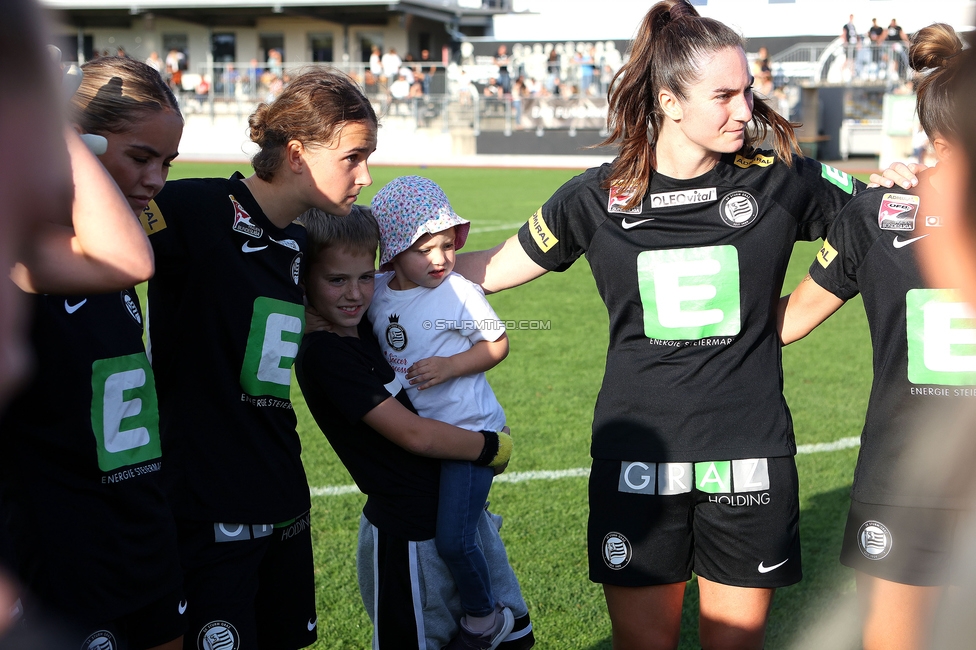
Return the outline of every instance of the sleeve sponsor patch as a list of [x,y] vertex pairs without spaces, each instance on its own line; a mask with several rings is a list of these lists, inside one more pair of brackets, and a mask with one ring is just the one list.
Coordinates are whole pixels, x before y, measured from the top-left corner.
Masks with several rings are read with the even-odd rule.
[[822,167],[822,177],[848,194],[853,194],[854,190],[854,179],[847,173],[825,164],[821,163]]
[[558,239],[552,234],[544,220],[542,214],[542,210],[540,207],[530,218],[528,221],[529,230],[534,241],[543,253],[547,252],[551,249],[558,243]]
[[139,215],[140,222],[146,234],[151,235],[162,230],[166,229],[167,225],[162,214],[154,200],[151,200],[147,206]]
[[837,252],[827,240],[825,239],[822,247],[817,255],[817,260],[823,268],[827,268],[835,258],[837,256]]
[[916,216],[919,206],[919,197],[910,194],[884,193],[879,210],[878,217],[879,226],[882,230],[903,231],[914,231]]
[[748,158],[741,155],[736,155],[734,162],[735,166],[742,168],[747,168],[752,166],[767,167],[771,166],[775,161],[775,156],[765,156],[761,154],[757,154],[752,158]]

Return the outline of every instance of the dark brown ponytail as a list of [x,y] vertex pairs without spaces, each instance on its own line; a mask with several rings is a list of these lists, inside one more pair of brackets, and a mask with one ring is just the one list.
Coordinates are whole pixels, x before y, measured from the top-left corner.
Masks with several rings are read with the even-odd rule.
[[[741,36],[721,22],[703,17],[685,0],[662,0],[654,5],[645,16],[632,43],[629,60],[615,75],[608,94],[609,106],[608,123],[610,134],[601,145],[619,144],[619,153],[606,186],[621,185],[635,190],[626,207],[634,207],[647,191],[653,171],[654,151],[662,125],[663,116],[657,103],[657,95],[661,88],[668,88],[682,99],[686,98],[686,89],[699,78],[699,62],[704,55],[728,47],[743,48]],[[752,133],[748,133],[743,148],[749,148],[764,139],[770,130],[774,136],[774,150],[787,165],[792,165],[792,154],[800,152],[790,122],[777,114],[759,98],[755,98],[752,122]]]

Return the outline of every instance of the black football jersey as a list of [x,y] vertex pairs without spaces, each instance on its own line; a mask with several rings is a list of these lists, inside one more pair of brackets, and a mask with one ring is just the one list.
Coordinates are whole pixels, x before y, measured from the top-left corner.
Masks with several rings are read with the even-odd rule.
[[411,411],[415,410],[384,357],[367,321],[359,327],[360,338],[339,336],[329,332],[309,332],[302,344],[296,364],[296,375],[311,413],[359,487],[368,496],[363,512],[371,523],[384,532],[417,541],[434,538],[436,528],[440,465],[438,460],[414,455],[390,441],[362,421],[362,417],[392,396]]
[[839,209],[864,186],[849,175],[810,159],[796,157],[790,168],[768,151],[723,156],[714,169],[694,179],[680,180],[655,173],[641,202],[632,209],[623,209],[632,192],[627,187],[602,188],[611,168],[609,164],[588,171],[563,185],[521,228],[518,238],[529,257],[548,270],[561,271],[585,254],[609,314],[609,347],[604,379],[595,409],[591,452],[594,458],[670,462],[785,456],[795,453],[791,417],[782,394],[780,345],[775,326],[775,309],[794,242],[822,237]]
[[0,518],[8,523],[15,564],[22,580],[49,607],[72,619],[107,620],[135,611],[179,587],[181,580],[174,519],[161,485],[162,460],[154,376],[142,342],[143,316],[134,289],[99,295],[79,296],[31,295],[34,310],[31,331],[35,360],[34,376],[12,401],[0,422]]
[[163,447],[167,457],[166,482],[178,516],[202,521],[278,523],[298,516],[310,508],[309,492],[300,456],[301,447],[290,397],[291,367],[300,345],[304,324],[303,292],[299,285],[305,237],[304,227],[296,223],[280,230],[268,220],[238,174],[229,179],[195,179],[170,182],[141,215],[155,253],[156,273],[149,285],[148,350],[156,375]]
[[[940,215],[930,213],[922,196],[934,191],[924,175],[920,187],[910,192],[879,189],[863,193],[843,210],[829,232],[822,248],[809,271],[815,282],[844,301],[861,293],[872,337],[874,377],[851,495],[858,501],[888,505],[950,507],[953,499],[945,499],[943,490],[929,489],[928,481],[906,480],[906,476],[925,476],[930,470],[913,471],[912,460],[902,454],[911,448],[912,434],[922,436],[927,447],[944,447],[949,433],[925,422],[933,413],[971,402],[976,395],[976,314],[954,290],[926,287],[914,256],[922,238],[942,236]],[[945,477],[931,476],[933,484]]]

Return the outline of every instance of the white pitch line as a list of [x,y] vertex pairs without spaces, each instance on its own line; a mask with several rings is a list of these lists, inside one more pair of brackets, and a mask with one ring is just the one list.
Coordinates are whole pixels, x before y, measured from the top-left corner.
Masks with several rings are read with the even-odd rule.
[[492,226],[487,226],[474,228],[470,228],[469,233],[472,234],[507,230],[520,228],[525,222],[525,221],[515,223]]
[[[502,483],[519,483],[536,480],[554,480],[578,477],[588,477],[590,473],[590,467],[584,467],[559,470],[544,470],[517,472],[507,472],[495,477],[493,482]],[[860,442],[859,437],[849,437],[826,443],[820,443],[801,445],[797,445],[797,455],[805,454],[822,453],[842,450],[859,446]],[[329,496],[361,493],[356,485],[310,487],[310,492],[312,497]]]

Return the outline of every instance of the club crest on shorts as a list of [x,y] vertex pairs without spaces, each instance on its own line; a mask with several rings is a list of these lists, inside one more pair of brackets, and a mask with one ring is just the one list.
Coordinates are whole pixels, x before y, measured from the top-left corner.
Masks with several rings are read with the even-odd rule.
[[609,196],[607,209],[608,213],[636,215],[642,213],[643,206],[642,201],[638,203],[636,207],[628,209],[624,209],[624,205],[632,198],[637,188],[622,187],[615,185],[609,189]]
[[385,335],[387,343],[391,346],[392,349],[398,352],[402,351],[407,345],[407,336],[406,331],[398,322],[399,318],[399,314],[390,314],[389,319],[390,323],[387,327]]
[[632,550],[630,542],[623,534],[616,532],[609,532],[603,540],[602,551],[603,558],[606,564],[610,569],[617,570],[622,569],[628,565],[632,557]]
[[198,637],[198,650],[239,650],[240,644],[240,637],[235,627],[228,622],[221,620],[216,620],[207,624],[202,628]]
[[721,200],[719,207],[720,216],[727,225],[737,228],[746,226],[754,221],[759,213],[758,204],[754,197],[747,191],[732,191]]
[[884,558],[890,553],[892,546],[892,537],[888,529],[881,523],[875,520],[868,520],[862,524],[859,529],[857,537],[858,547],[864,557],[870,560],[879,560]]
[[81,650],[118,650],[118,645],[115,638],[111,632],[107,630],[100,630],[93,633],[85,640],[81,646]]

